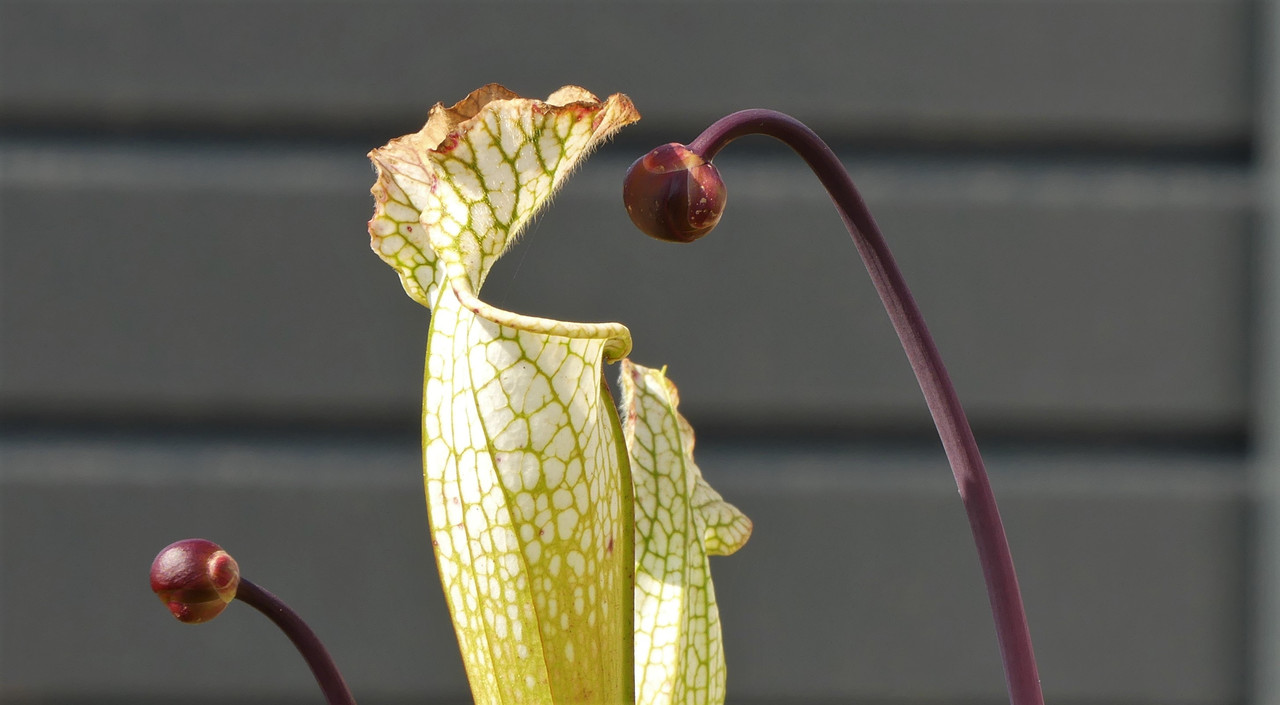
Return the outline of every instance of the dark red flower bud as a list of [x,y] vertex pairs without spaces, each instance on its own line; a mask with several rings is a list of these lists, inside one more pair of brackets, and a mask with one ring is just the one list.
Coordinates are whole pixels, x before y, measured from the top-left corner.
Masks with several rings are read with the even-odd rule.
[[727,191],[716,167],[685,146],[677,143],[670,143],[656,148],[636,161],[629,169],[625,178],[623,192],[624,203],[633,223],[646,234],[661,240],[686,243],[694,241],[711,231],[718,222],[727,202]]
[[173,543],[162,550],[153,561],[150,574],[151,587],[178,620],[187,623],[201,623],[214,618],[235,598],[240,581],[239,569],[235,560],[217,544],[203,539],[188,539]]

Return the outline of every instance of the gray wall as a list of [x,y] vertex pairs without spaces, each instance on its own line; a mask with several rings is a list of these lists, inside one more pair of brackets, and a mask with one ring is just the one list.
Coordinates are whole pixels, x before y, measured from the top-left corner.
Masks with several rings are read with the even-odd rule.
[[1266,703],[1268,624],[1261,556],[1270,523],[1252,521],[1272,466],[1249,451],[1271,448],[1276,389],[1257,343],[1272,336],[1270,279],[1254,273],[1272,235],[1266,141],[1273,140],[1270,6],[1236,0],[1068,0],[373,2],[298,0],[2,0],[0,37],[0,700],[17,704],[163,701],[314,702],[319,695],[285,640],[244,608],[196,630],[175,624],[146,588],[145,569],[160,546],[193,534],[222,542],[251,577],[290,600],[326,639],[362,703],[462,702],[467,690],[430,558],[415,432],[427,317],[367,247],[369,149],[419,127],[429,106],[493,80],[533,96],[567,83],[631,95],[645,118],[592,158],[489,281],[485,298],[507,308],[563,318],[626,321],[639,363],[668,364],[701,439],[698,458],[711,482],[756,521],[755,537],[739,555],[714,562],[725,622],[730,702],[999,703],[1004,687],[984,593],[962,510],[914,381],[857,259],[815,178],[766,140],[736,143],[719,160],[733,203],[716,234],[685,249],[646,240],[629,226],[618,195],[625,166],[654,144],[691,138],[716,116],[745,107],[781,108],[817,127],[845,159],[895,249],[978,429],[1014,548],[1048,699],[1061,703]]

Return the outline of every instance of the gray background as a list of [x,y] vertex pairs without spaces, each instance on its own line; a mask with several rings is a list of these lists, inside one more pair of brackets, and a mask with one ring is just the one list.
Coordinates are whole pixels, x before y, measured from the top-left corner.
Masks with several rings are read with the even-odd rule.
[[742,107],[776,107],[812,124],[836,148],[860,184],[928,318],[984,446],[1017,561],[1048,700],[1062,704],[1280,703],[1280,583],[1273,561],[1279,550],[1280,311],[1277,194],[1276,7],[1267,0],[751,0],[639,1],[1,0],[0,21],[0,700],[7,703],[318,702],[303,663],[261,617],[239,608],[198,629],[175,624],[145,586],[148,562],[170,540],[200,535],[224,544],[251,578],[288,599],[322,634],[362,703],[466,702],[466,685],[429,551],[416,434],[426,315],[368,248],[370,149],[421,126],[428,108],[492,80],[537,97],[565,83],[630,94],[645,118],[596,153],[488,282],[487,301],[537,315],[628,323],[642,364],[668,364],[699,436],[699,461],[711,482],[755,520],[756,533],[741,554],[714,562],[726,632],[730,703],[1000,703],[1004,690],[990,617],[963,512],[915,383],[836,214],[799,161],[762,138],[738,142],[718,159],[732,202],[716,234],[687,248],[648,241],[631,228],[618,197],[625,166],[656,143],[691,140],[710,120]]

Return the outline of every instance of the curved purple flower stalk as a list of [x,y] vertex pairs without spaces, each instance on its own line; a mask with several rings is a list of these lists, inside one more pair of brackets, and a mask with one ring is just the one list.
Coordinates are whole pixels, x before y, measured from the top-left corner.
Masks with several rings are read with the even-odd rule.
[[354,698],[324,645],[302,618],[275,595],[242,577],[236,597],[265,615],[288,636],[311,670],[329,705],[355,705]]
[[1043,705],[1043,698],[1024,608],[1008,543],[981,456],[969,424],[932,337],[883,236],[846,170],[831,149],[809,128],[790,116],[771,110],[757,109],[736,112],[714,123],[688,145],[663,145],[636,162],[628,174],[623,196],[633,220],[644,232],[664,240],[688,242],[709,232],[723,211],[726,193],[710,160],[729,142],[748,134],[773,136],[793,149],[807,162],[831,196],[854,241],[903,346],[921,388],[951,466],[968,517],[986,583],[1012,705]]
[[151,568],[151,587],[178,620],[187,623],[201,623],[212,619],[222,612],[231,600],[239,599],[264,614],[286,634],[303,657],[317,681],[329,705],[355,705],[355,700],[324,645],[303,619],[276,596],[241,576],[236,561],[215,543],[202,539],[188,539],[170,544],[158,554]]

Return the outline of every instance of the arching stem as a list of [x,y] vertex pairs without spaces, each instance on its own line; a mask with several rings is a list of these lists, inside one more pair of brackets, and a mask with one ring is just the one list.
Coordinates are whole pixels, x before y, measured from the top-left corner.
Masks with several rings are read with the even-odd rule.
[[687,147],[709,161],[730,141],[754,133],[776,138],[792,148],[807,162],[831,196],[854,241],[903,346],[924,395],[952,469],[968,517],[988,591],[1012,705],[1043,705],[1043,699],[1032,644],[1013,562],[995,500],[973,433],[926,324],[882,235],[848,173],[833,152],[812,130],[790,116],[771,110],[754,109],[737,112],[715,122]]
[[310,668],[329,705],[356,705],[353,697],[327,650],[314,632],[297,614],[275,595],[242,577],[235,596],[264,614],[286,634],[301,654]]

